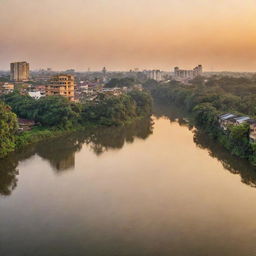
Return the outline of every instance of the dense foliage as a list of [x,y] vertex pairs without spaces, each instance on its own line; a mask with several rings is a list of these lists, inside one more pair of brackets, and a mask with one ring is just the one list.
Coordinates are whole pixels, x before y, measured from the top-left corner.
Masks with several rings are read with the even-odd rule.
[[135,79],[130,77],[126,77],[124,78],[114,78],[109,81],[106,85],[105,87],[109,88],[120,87],[128,87],[128,88],[133,86],[135,83]]
[[213,138],[218,141],[233,154],[242,158],[248,159],[254,164],[256,164],[256,146],[249,141],[249,124],[228,127],[228,130],[224,132],[219,126],[218,121],[218,115],[227,112],[244,115],[248,115],[255,119],[256,113],[256,80],[246,78],[218,77],[214,76],[210,78],[206,78],[200,77],[191,81],[191,85],[185,85],[175,81],[165,84],[150,85],[146,84],[146,87],[151,90],[153,97],[163,102],[175,104],[181,106],[194,115],[196,125],[204,130]]
[[6,105],[2,102],[0,102],[0,158],[5,156],[10,152],[14,150],[15,146],[15,134],[17,130],[17,119],[15,114],[11,112],[10,107]]
[[[11,107],[9,107],[1,102],[0,109],[0,137],[1,141],[0,148],[0,158],[5,156],[9,152],[13,151],[15,148],[34,141],[48,137],[52,133],[49,129],[55,130],[68,130],[83,126],[87,124],[111,126],[122,125],[136,118],[150,115],[152,103],[151,97],[148,93],[140,91],[132,91],[128,93],[118,96],[102,96],[100,100],[83,104],[69,102],[66,98],[59,96],[54,96],[46,97],[36,100],[28,96],[21,95],[16,92],[2,96],[2,100]],[[41,126],[27,132],[23,133],[15,137],[15,133],[17,126],[17,122],[16,115],[21,118],[33,120]]]
[[41,123],[42,126],[51,127],[67,128],[72,126],[77,120],[79,116],[80,108],[79,104],[70,103],[67,99],[63,97],[57,96],[44,97],[38,100],[33,99],[29,96],[24,96],[17,93],[12,93],[10,94],[4,95],[2,99],[6,102],[5,103],[12,107],[13,112],[15,112],[19,117],[29,119]]
[[118,97],[113,96],[102,99],[100,103],[96,102],[86,103],[83,107],[81,118],[84,122],[90,122],[108,126],[113,125],[118,125],[123,124],[128,121],[137,117],[141,117],[148,116],[151,112],[152,104],[152,100],[149,94],[144,92],[137,91],[133,91],[129,93],[122,95]]

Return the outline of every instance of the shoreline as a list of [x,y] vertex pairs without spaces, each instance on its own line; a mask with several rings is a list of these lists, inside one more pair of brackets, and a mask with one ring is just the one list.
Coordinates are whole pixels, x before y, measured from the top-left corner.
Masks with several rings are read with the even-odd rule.
[[152,112],[150,115],[141,116],[134,118],[128,120],[119,125],[113,126],[102,125],[93,123],[87,123],[83,125],[79,125],[75,127],[68,129],[52,128],[50,129],[46,127],[36,127],[24,132],[19,135],[16,135],[16,143],[17,143],[16,147],[14,151],[10,152],[6,155],[4,157],[0,158],[0,160],[3,160],[7,158],[11,155],[17,153],[18,153],[24,148],[32,145],[38,143],[71,134],[77,132],[87,131],[91,129],[107,128],[112,127],[120,127],[131,124],[139,120],[152,116]]
[[155,95],[150,95],[153,97],[155,104],[159,104],[165,108],[167,108],[167,110],[172,107],[179,108],[180,112],[184,114],[185,111],[189,117],[188,119],[186,116],[182,115],[182,118],[186,118],[187,120],[187,124],[192,126],[196,128],[199,132],[203,132],[211,141],[216,143],[229,153],[230,155],[235,157],[239,160],[243,160],[249,163],[251,166],[256,168],[256,162],[255,164],[250,160],[249,156],[247,157],[242,157],[232,153],[230,149],[226,147],[223,141],[223,138],[228,138],[227,134],[225,134],[221,128],[217,126],[211,128],[218,130],[218,133],[217,133],[213,135],[211,130],[207,129],[210,127],[203,127],[197,124],[196,125],[196,120],[195,113],[191,112],[189,112],[181,105],[173,103],[171,103],[164,99],[162,101],[154,96]]

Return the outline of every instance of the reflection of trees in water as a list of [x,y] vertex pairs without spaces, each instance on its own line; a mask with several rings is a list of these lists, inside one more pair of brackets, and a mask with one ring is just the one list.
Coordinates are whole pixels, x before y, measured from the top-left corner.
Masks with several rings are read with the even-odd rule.
[[12,191],[16,188],[18,180],[17,177],[18,173],[19,175],[19,170],[17,169],[19,161],[23,160],[29,157],[34,154],[34,147],[32,146],[28,148],[27,147],[25,151],[15,153],[11,153],[7,158],[3,159],[0,160],[0,195],[6,196],[10,195]]
[[199,147],[203,149],[207,149],[211,157],[216,158],[221,162],[224,168],[228,170],[232,173],[235,174],[239,174],[241,177],[242,182],[253,187],[256,187],[256,168],[251,165],[248,161],[240,159],[234,156],[233,156],[218,143],[205,134],[204,132],[196,130],[194,136],[194,141],[197,145]]
[[52,139],[36,144],[24,148],[19,152],[14,153],[4,160],[0,160],[0,195],[10,195],[17,185],[18,166],[19,162],[28,158],[36,154],[47,160],[55,171],[58,172],[74,168],[75,164],[75,153],[80,151],[83,145],[86,144],[92,149],[95,154],[99,155],[110,149],[120,149],[124,146],[125,142],[131,143],[136,138],[146,139],[153,131],[153,121],[148,117],[147,119],[138,120],[128,125],[120,127],[99,128],[87,130],[82,132],[72,133],[68,135]]
[[[242,182],[253,187],[256,187],[256,168],[249,164],[249,161],[243,160],[231,155],[225,148],[215,141],[202,131],[198,130],[194,130],[194,141],[198,147],[208,150],[211,157],[218,159],[222,163],[223,167],[232,173],[241,175]],[[159,118],[163,116],[168,118],[171,122],[176,121],[182,126],[186,126],[190,129],[194,128],[189,123],[185,121],[189,117],[188,114],[179,108],[175,107],[175,106],[156,104],[154,110],[155,108],[156,113],[155,115]],[[184,121],[184,116],[186,118]]]
[[48,140],[37,144],[35,149],[35,153],[44,159],[46,159],[50,164],[55,171],[58,172],[64,171],[73,168],[75,164],[75,152],[78,152],[81,148],[83,146],[79,143],[77,137],[72,134],[70,134],[70,135]]
[[91,133],[85,136],[84,142],[89,145],[95,154],[99,155],[106,151],[110,149],[119,149],[124,146],[125,142],[132,143],[136,137],[137,138],[146,139],[153,131],[153,125],[152,120],[147,118],[148,119],[139,120],[130,124],[125,126],[115,127],[111,127],[103,129],[98,129]]
[[11,159],[7,159],[3,161],[0,161],[0,167],[1,165],[0,172],[0,195],[4,195],[5,196],[10,195],[17,185],[17,177],[16,177],[18,174],[17,166],[17,162],[13,162],[9,160]]
[[190,130],[193,129],[193,125],[191,125],[192,121],[192,120],[189,113],[181,108],[178,107],[174,105],[169,104],[163,104],[158,102],[154,104],[154,110],[153,114],[158,118],[167,118],[171,123],[174,122],[178,122],[180,126],[185,126],[189,128]]

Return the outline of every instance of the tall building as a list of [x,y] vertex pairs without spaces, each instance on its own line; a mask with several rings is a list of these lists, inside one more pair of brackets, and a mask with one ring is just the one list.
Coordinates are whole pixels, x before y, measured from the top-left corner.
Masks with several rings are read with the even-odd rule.
[[10,79],[13,81],[20,82],[24,81],[28,81],[29,79],[29,63],[25,62],[19,62],[11,63],[10,66]]
[[107,81],[107,71],[106,67],[103,67],[102,71],[103,77],[103,82],[106,83]]
[[158,81],[162,81],[163,80],[163,76],[161,71],[159,70],[150,70],[151,71],[148,71],[147,76],[150,80],[151,79]]
[[103,67],[102,72],[105,77],[107,73],[107,71],[106,67]]
[[198,76],[201,76],[203,72],[203,70],[202,65],[199,65],[192,70],[183,70],[178,68],[180,67],[175,67],[174,70],[174,78],[177,79],[192,79]]
[[60,95],[65,97],[69,99],[70,101],[74,101],[74,90],[75,80],[73,75],[68,75],[60,74],[62,75],[57,75],[52,77],[49,82],[49,85],[46,86],[46,96],[56,95]]

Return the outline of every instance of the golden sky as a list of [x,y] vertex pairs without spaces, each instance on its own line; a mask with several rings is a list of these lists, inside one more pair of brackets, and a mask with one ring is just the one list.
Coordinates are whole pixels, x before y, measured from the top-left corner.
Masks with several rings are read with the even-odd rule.
[[147,69],[156,68],[167,70],[173,69],[176,65],[187,68],[202,64],[206,70],[256,71],[256,0],[0,0],[0,69],[9,69],[9,62],[25,60],[31,63],[31,69],[51,67],[58,70],[72,68],[79,70],[85,70],[89,67],[93,70],[98,70],[105,66],[110,70],[127,70],[133,68]]

